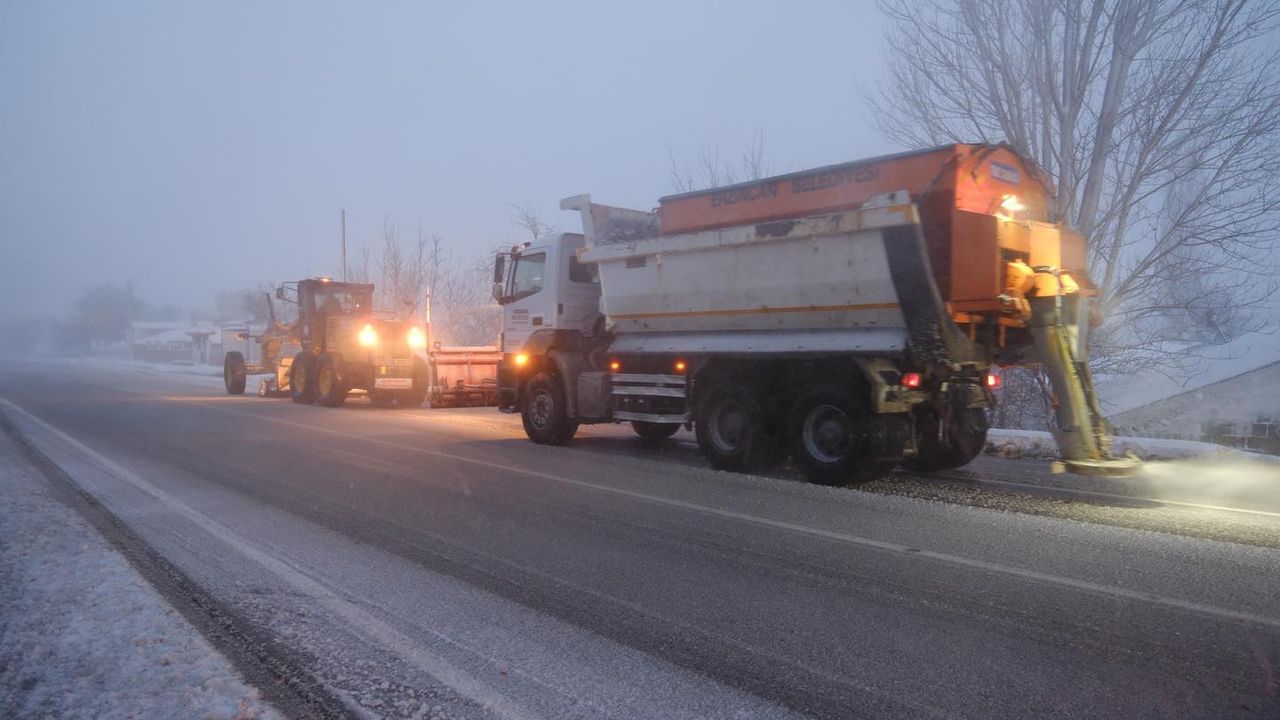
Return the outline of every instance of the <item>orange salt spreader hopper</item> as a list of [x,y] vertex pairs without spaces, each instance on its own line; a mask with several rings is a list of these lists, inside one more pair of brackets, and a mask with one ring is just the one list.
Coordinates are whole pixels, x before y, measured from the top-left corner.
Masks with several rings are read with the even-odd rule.
[[1018,260],[1029,267],[1054,267],[1071,275],[1082,294],[1093,295],[1092,285],[1086,281],[1086,246],[1082,236],[1049,222],[1047,188],[1039,173],[1005,145],[959,144],[829,166],[735,185],[665,197],[660,200],[661,232],[668,235],[856,209],[874,198],[905,189],[919,210],[929,257],[940,293],[958,322],[968,321],[967,312],[1000,313],[1008,308],[1001,298],[1009,288],[1007,263]]

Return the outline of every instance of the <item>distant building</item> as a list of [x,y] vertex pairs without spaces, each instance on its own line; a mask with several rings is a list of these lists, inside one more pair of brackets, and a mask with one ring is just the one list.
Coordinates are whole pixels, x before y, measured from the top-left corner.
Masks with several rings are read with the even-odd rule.
[[220,332],[215,326],[178,322],[146,322],[134,322],[130,329],[131,358],[148,362],[175,362],[199,364],[211,363],[211,347],[210,338]]
[[1131,378],[1112,378],[1098,383],[1104,413],[1120,435],[1197,440],[1280,454],[1280,335],[1251,334],[1212,352],[1204,370],[1180,382],[1152,372]]

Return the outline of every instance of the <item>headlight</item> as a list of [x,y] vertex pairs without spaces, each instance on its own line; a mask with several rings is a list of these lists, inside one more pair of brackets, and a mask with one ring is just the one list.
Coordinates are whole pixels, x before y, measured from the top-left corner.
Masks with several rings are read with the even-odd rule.
[[516,365],[521,367],[527,364],[529,358],[528,354],[524,353],[519,353],[514,356],[514,361]]
[[371,324],[366,324],[358,334],[358,341],[361,347],[372,347],[377,344],[377,334]]
[[424,332],[421,328],[414,326],[409,330],[407,338],[408,345],[412,348],[425,348],[427,344],[427,338]]

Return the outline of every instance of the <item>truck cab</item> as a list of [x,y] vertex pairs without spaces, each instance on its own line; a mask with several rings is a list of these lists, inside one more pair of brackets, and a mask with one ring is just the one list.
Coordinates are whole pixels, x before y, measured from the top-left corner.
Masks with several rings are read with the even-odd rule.
[[511,381],[518,357],[535,346],[544,350],[554,345],[574,343],[574,338],[601,332],[603,325],[600,282],[597,265],[579,262],[577,252],[586,245],[581,233],[559,233],[517,246],[496,256],[494,277],[494,298],[503,308],[503,327],[500,343],[503,357],[498,374],[500,406],[509,409],[515,403],[515,387]]

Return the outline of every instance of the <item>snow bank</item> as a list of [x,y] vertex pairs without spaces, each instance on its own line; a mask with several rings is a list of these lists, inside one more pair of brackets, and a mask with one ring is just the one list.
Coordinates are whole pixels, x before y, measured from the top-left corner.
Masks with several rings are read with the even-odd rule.
[[[1280,464],[1280,458],[1247,452],[1210,443],[1186,440],[1119,436],[1115,438],[1115,448],[1119,454],[1131,453],[1144,460],[1168,460],[1212,456],[1237,459],[1250,459]],[[986,453],[1012,458],[1058,459],[1058,450],[1050,432],[992,428],[987,435]]]
[[222,377],[222,366],[203,365],[189,362],[183,363],[175,362],[155,363],[110,356],[79,356],[56,358],[56,362],[63,362],[81,367],[109,370],[122,370],[190,375]]
[[280,715],[241,680],[231,665],[145,582],[81,517],[49,496],[49,487],[6,435],[0,434],[0,619],[0,705],[7,717],[274,718]]

